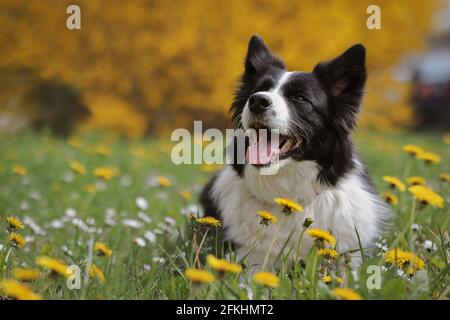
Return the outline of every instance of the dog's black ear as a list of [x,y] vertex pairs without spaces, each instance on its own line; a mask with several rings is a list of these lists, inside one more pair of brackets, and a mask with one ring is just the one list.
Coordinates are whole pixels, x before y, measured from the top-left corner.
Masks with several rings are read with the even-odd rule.
[[280,68],[284,68],[283,62],[273,54],[267,45],[266,45],[261,37],[257,35],[253,35],[250,40],[248,45],[248,49],[245,61],[245,72],[251,74],[257,71],[261,70],[270,64],[274,64]]
[[330,96],[329,106],[333,108],[335,119],[338,125],[349,131],[354,127],[356,120],[356,113],[358,112],[360,103],[363,95],[363,91],[367,76],[365,64],[365,58],[366,54],[364,46],[359,43],[351,47],[338,57],[330,61],[320,63],[315,67],[313,71],[322,83]]

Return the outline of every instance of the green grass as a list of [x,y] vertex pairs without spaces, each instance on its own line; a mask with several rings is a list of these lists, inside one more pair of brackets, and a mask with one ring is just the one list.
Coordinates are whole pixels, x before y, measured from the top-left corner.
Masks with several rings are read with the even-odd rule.
[[[11,279],[13,267],[37,268],[35,261],[37,256],[48,256],[62,260],[68,265],[78,265],[83,271],[81,290],[68,290],[65,278],[49,275],[42,269],[42,277],[28,285],[46,299],[182,299],[191,298],[226,299],[247,298],[247,290],[239,286],[240,281],[247,284],[253,291],[255,298],[294,299],[324,299],[335,298],[332,292],[335,283],[328,286],[321,282],[319,273],[326,263],[312,251],[305,260],[292,268],[287,267],[285,256],[281,255],[276,271],[281,283],[277,289],[270,290],[255,284],[247,277],[228,274],[209,285],[192,286],[183,275],[184,270],[194,265],[195,249],[206,230],[194,224],[179,212],[190,204],[198,204],[196,199],[199,191],[210,175],[198,166],[174,166],[170,160],[170,142],[154,140],[130,141],[97,135],[81,136],[82,145],[79,149],[72,147],[64,140],[48,136],[27,133],[16,136],[0,138],[0,243],[4,247],[0,251],[0,279]],[[383,259],[379,256],[366,261],[355,278],[341,256],[340,275],[345,275],[345,286],[356,290],[366,299],[449,299],[449,220],[448,203],[441,209],[416,205],[411,222],[412,199],[408,192],[397,193],[400,202],[394,207],[395,223],[392,231],[385,235],[386,247],[397,247],[413,252],[425,261],[425,267],[410,278],[399,276],[395,267],[382,270],[381,290],[369,290],[366,285],[368,265],[383,265]],[[449,148],[438,136],[412,133],[386,134],[359,132],[356,137],[358,148],[369,169],[379,193],[389,188],[382,180],[382,175],[395,175],[404,181],[407,176],[416,175],[425,177],[430,187],[448,199],[450,185],[439,182],[438,173],[449,171]],[[20,232],[30,240],[21,248],[12,248],[8,241],[7,224],[5,218],[9,215],[31,218],[46,231],[45,235],[36,235],[28,224]],[[87,258],[91,255],[89,243],[105,242],[114,251],[111,257],[93,256],[93,262],[104,271],[106,281],[103,285],[97,280],[84,278]],[[417,144],[442,156],[442,163],[428,167],[403,153],[400,146],[407,143]],[[212,231],[201,250],[201,263],[205,269],[204,258],[207,253],[223,256],[225,251]],[[102,166],[112,166],[120,169],[120,175],[108,181],[102,181],[94,176],[93,169]],[[96,231],[92,233],[83,231],[64,215],[68,208],[75,208],[78,218]],[[140,247],[133,242],[136,237],[144,238],[145,231],[158,232],[155,243],[146,240],[146,247]],[[87,167],[87,174],[73,174],[68,163],[75,160]],[[104,225],[105,212],[109,207],[116,212],[116,226]],[[159,187],[151,183],[156,176],[167,176],[173,183],[168,187]],[[111,147],[111,154],[106,156],[97,155],[92,151],[99,143]],[[127,227],[121,223],[125,218],[141,221],[141,228]],[[144,197],[150,206],[147,210],[140,210],[135,203],[137,197]],[[14,165],[21,165],[27,168],[27,175],[21,176],[12,172]],[[436,251],[427,251],[424,247],[425,240],[431,240],[437,247]],[[153,220],[146,224],[138,215],[138,211],[143,211]],[[186,201],[180,195],[180,191],[192,191],[192,200]],[[98,190],[92,194],[85,190],[88,184],[97,184]],[[410,222],[421,225],[420,231],[411,231]],[[165,220],[168,216],[176,221],[175,227]],[[64,247],[72,251],[68,255]]]

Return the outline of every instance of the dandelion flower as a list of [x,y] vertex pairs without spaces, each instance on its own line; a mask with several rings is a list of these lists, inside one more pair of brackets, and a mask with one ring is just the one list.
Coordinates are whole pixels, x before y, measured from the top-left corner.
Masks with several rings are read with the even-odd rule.
[[413,176],[406,179],[407,182],[410,186],[419,185],[425,186],[426,185],[426,181],[423,177],[417,176]]
[[89,193],[95,193],[97,189],[97,188],[95,184],[88,184],[84,186],[84,190]]
[[170,187],[172,183],[170,179],[164,176],[157,176],[156,179],[157,182],[160,187]]
[[440,208],[443,208],[444,204],[444,198],[442,197],[431,189],[423,186],[413,186],[408,189],[411,194],[424,205],[429,205]]
[[343,278],[339,276],[337,278],[336,276],[336,281],[338,284],[342,284],[343,282]]
[[110,147],[104,144],[99,144],[101,145],[96,146],[94,150],[94,153],[101,156],[106,156],[110,155],[112,151],[111,151]]
[[336,244],[336,239],[327,231],[321,229],[315,228],[313,228],[306,231],[306,233],[310,236],[322,242],[326,242],[333,246]]
[[335,258],[339,257],[339,253],[335,250],[333,249],[329,249],[323,248],[318,250],[318,255],[328,259]]
[[332,279],[330,275],[327,275],[323,276],[321,280],[323,280],[321,281],[327,284],[332,282]]
[[407,144],[402,147],[402,149],[403,151],[413,156],[417,156],[416,155],[423,152],[423,149],[417,145]]
[[450,145],[450,133],[446,133],[445,135],[444,133],[443,140],[446,144]]
[[68,145],[76,149],[80,149],[82,145],[82,142],[80,138],[76,137],[71,137],[67,142]]
[[337,288],[333,289],[333,291],[338,297],[344,300],[362,300],[362,298],[360,294],[353,290],[348,288]]
[[213,282],[215,279],[214,275],[209,272],[199,269],[195,269],[191,268],[186,270],[185,271],[184,275],[185,273],[186,278],[190,280],[192,282],[198,284],[205,284]]
[[213,218],[215,217],[206,216],[206,217],[197,218],[196,221],[197,222],[203,225],[212,227],[219,228],[221,225],[221,221],[217,219]]
[[292,211],[297,212],[302,212],[305,210],[304,209],[301,205],[290,199],[286,198],[273,198],[274,202],[283,207],[283,212],[290,214]]
[[12,170],[13,172],[14,173],[21,176],[25,176],[27,174],[27,170],[24,166],[20,165],[14,165]]
[[279,278],[274,274],[270,272],[259,272],[254,275],[253,280],[256,283],[272,288],[277,288],[279,285]]
[[383,181],[387,182],[393,189],[397,188],[398,189],[402,192],[405,191],[405,186],[398,178],[391,176],[383,176]]
[[6,219],[6,220],[8,224],[8,231],[11,232],[19,229],[23,229],[24,227],[24,226],[23,222],[19,219],[13,216],[8,216]]
[[26,242],[22,235],[19,234],[15,232],[11,232],[8,237],[8,241],[15,247],[19,248],[24,246],[26,243]]
[[390,192],[386,191],[381,194],[382,198],[388,203],[394,206],[398,204],[398,199],[396,195]]
[[236,273],[240,273],[242,272],[242,268],[239,264],[231,263],[223,259],[219,259],[215,257],[212,255],[208,255],[206,259],[208,265],[212,267],[211,268],[215,270],[223,273],[227,272]]
[[210,173],[215,172],[221,169],[222,167],[222,165],[214,164],[202,164],[201,167],[201,171],[205,172],[206,173]]
[[441,181],[445,182],[449,182],[450,180],[450,174],[448,173],[440,173],[439,176]]
[[423,160],[426,164],[437,164],[441,162],[441,157],[437,154],[430,152],[423,152],[416,155],[417,159]]
[[190,191],[184,190],[186,191],[182,191],[181,190],[180,195],[185,201],[188,201],[192,199],[192,193]]
[[55,273],[56,273],[63,276],[68,277],[73,274],[65,263],[59,260],[53,259],[49,257],[43,256],[39,256],[41,257],[37,257],[36,262],[37,265],[48,269]]
[[385,253],[384,258],[386,263],[391,264],[397,264],[401,269],[405,270],[410,267],[419,270],[425,268],[425,262],[421,258],[410,252],[406,252],[400,249],[396,248]]
[[86,167],[80,163],[76,161],[74,161],[69,164],[71,169],[76,173],[81,175],[86,173]]
[[15,280],[4,280],[0,282],[0,291],[5,295],[11,298],[19,300],[43,300],[42,296],[35,293],[29,288],[23,284]]
[[113,167],[99,167],[94,169],[94,174],[95,176],[104,180],[110,180],[114,177],[117,176],[119,172],[117,168]]
[[105,243],[97,242],[96,242],[94,246],[94,250],[97,254],[99,256],[108,256],[108,257],[112,255],[112,251]]
[[40,278],[40,274],[39,270],[34,269],[18,268],[18,267],[13,269],[12,274],[15,279],[22,281],[32,281],[36,280]]
[[264,225],[268,225],[269,223],[273,223],[274,225],[277,221],[277,218],[271,213],[267,211],[263,210],[259,210],[258,212],[257,210],[257,215],[261,218],[261,222],[260,223]]
[[89,269],[89,277],[92,278],[97,278],[101,283],[105,283],[106,280],[103,272],[100,268],[93,264],[92,264]]

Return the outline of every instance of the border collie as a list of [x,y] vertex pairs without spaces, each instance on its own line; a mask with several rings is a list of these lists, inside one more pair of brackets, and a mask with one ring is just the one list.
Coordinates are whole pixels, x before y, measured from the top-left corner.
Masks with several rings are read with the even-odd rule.
[[[390,211],[377,194],[364,165],[355,151],[350,132],[355,126],[366,80],[365,49],[361,44],[355,45],[333,60],[320,63],[310,72],[288,71],[281,59],[274,55],[261,38],[255,35],[249,42],[244,71],[231,108],[236,128],[248,129],[257,128],[278,129],[280,136],[278,172],[273,175],[262,175],[260,171],[262,166],[258,164],[233,164],[226,167],[207,184],[199,197],[205,216],[216,216],[223,221],[225,240],[230,240],[235,246],[238,260],[246,257],[247,266],[256,271],[263,266],[263,261],[268,260],[267,268],[272,268],[277,256],[283,248],[287,251],[294,246],[303,229],[305,218],[313,219],[312,227],[329,231],[337,240],[336,248],[340,252],[352,252],[352,262],[356,268],[361,264],[360,242],[367,253],[390,220]],[[277,197],[289,198],[304,206],[304,212],[285,215],[280,207],[272,200]],[[278,217],[278,223],[262,227],[256,214],[257,210],[266,210]],[[314,241],[305,234],[300,254],[305,259]],[[289,260],[294,262],[293,253]]]

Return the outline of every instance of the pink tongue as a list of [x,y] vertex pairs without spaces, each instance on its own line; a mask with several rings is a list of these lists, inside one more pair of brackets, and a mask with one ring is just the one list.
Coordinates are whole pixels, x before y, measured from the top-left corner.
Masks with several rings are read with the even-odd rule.
[[248,163],[253,164],[262,165],[270,163],[273,154],[278,147],[274,138],[274,142],[267,143],[266,139],[260,139],[264,141],[259,141],[259,142],[248,147],[246,154],[246,159]]

